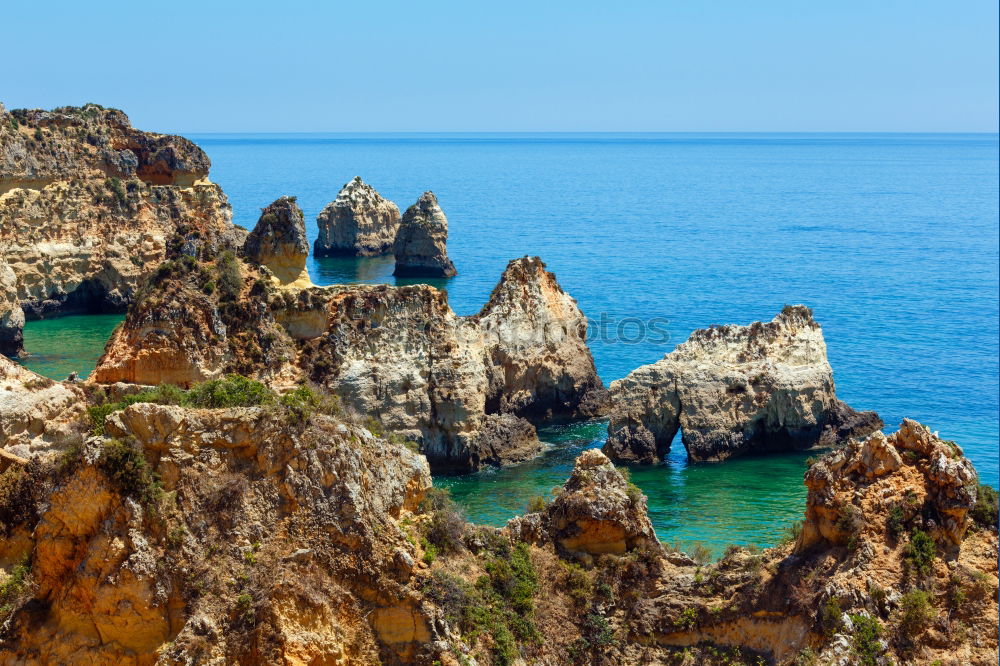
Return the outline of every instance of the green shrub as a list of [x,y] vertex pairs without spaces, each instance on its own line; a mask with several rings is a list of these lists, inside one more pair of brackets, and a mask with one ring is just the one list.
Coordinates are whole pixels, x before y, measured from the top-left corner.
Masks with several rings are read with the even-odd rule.
[[28,587],[28,583],[31,567],[30,559],[26,556],[23,560],[11,569],[8,576],[0,586],[0,623],[4,622],[23,600],[22,598]]
[[274,401],[274,393],[262,383],[236,374],[231,374],[222,379],[210,380],[196,385],[187,392],[184,403],[194,407],[211,408],[251,407],[263,405]]
[[45,472],[39,460],[36,458],[29,461],[27,465],[12,464],[0,476],[0,535],[7,535],[15,525],[33,523],[37,517],[38,492]]
[[839,531],[851,533],[856,531],[860,526],[861,518],[860,513],[854,505],[845,504],[840,507],[838,517],[835,522],[835,526]]
[[685,608],[673,622],[674,626],[683,629],[690,630],[694,629],[698,622],[698,616],[697,611],[693,608]]
[[588,603],[593,595],[593,583],[588,573],[578,564],[560,560],[560,565],[563,572],[563,584],[568,594],[573,600],[579,604]]
[[883,631],[883,627],[877,619],[862,614],[849,614],[854,628],[852,635],[852,652],[858,659],[857,663],[863,666],[876,666],[878,659],[882,652],[882,646],[880,641]]
[[820,613],[820,624],[824,634],[829,637],[839,632],[843,628],[842,611],[839,601],[836,597],[831,597],[823,606]]
[[243,286],[243,278],[241,269],[238,261],[233,253],[227,250],[221,254],[216,263],[217,282],[220,300],[227,301],[235,300],[239,296]]
[[890,509],[886,523],[886,527],[889,534],[896,538],[902,535],[905,529],[905,513],[902,505],[894,504]]
[[797,520],[787,527],[784,530],[782,537],[780,541],[780,545],[786,546],[797,542],[802,530],[803,524],[802,520]]
[[547,504],[545,498],[539,495],[540,496],[535,496],[530,499],[527,505],[527,513],[539,513],[545,510]]
[[133,497],[149,508],[159,499],[162,491],[156,474],[150,467],[137,443],[112,439],[105,442],[99,462],[101,469],[118,487],[122,493]]
[[702,544],[700,543],[696,543],[691,548],[690,557],[700,566],[704,566],[710,563],[713,558],[711,550]]
[[459,552],[464,548],[464,538],[467,527],[464,514],[460,506],[452,500],[449,494],[445,489],[432,489],[427,494],[422,504],[423,511],[430,511],[430,520],[425,523],[423,527],[425,539],[441,553],[448,554]]
[[985,484],[979,484],[977,490],[977,503],[970,513],[971,517],[976,524],[984,528],[996,530],[998,525],[998,511],[1000,511],[1000,502],[997,491],[990,486]]
[[928,592],[916,588],[904,594],[900,601],[900,615],[899,626],[904,637],[912,640],[918,634],[929,625],[935,616],[935,612],[931,602],[931,598]]
[[927,533],[916,529],[911,535],[910,541],[906,546],[903,553],[906,563],[920,576],[925,576],[930,573],[936,553],[936,545],[933,539]]

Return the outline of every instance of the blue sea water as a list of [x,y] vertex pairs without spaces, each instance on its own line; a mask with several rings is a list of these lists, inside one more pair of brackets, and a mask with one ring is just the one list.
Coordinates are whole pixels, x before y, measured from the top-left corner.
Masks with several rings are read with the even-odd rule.
[[[609,321],[608,334],[592,336],[591,345],[601,378],[607,383],[663,356],[697,327],[771,319],[787,302],[808,304],[823,327],[840,397],[856,408],[877,409],[891,431],[903,417],[917,418],[964,448],[985,481],[997,486],[1000,331],[1000,220],[998,216],[1000,145],[997,134],[607,134],[277,135],[191,135],[213,159],[211,176],[229,195],[237,223],[252,229],[262,208],[280,195],[296,195],[314,239],[316,214],[357,174],[405,209],[426,189],[434,190],[450,222],[449,252],[460,274],[440,282],[458,314],[473,314],[483,305],[509,259],[529,254],[541,256],[592,322]],[[668,464],[639,472],[642,488],[662,509],[661,536],[676,536],[670,521],[691,507],[691,487],[704,492],[744,483],[753,474],[755,492],[771,492],[787,516],[802,515],[801,460],[781,457],[737,465],[687,465],[678,439]],[[479,521],[501,523],[556,473],[565,479],[566,458],[447,482]],[[309,270],[315,283],[392,282],[392,259],[310,259]],[[636,340],[638,323],[664,318],[670,338]],[[766,542],[777,534],[749,523],[728,540]],[[573,448],[599,445],[602,428],[579,429]],[[499,509],[497,478],[522,492]],[[621,331],[630,342],[615,338],[615,325],[631,317]],[[555,436],[555,448],[566,447],[565,436]]]

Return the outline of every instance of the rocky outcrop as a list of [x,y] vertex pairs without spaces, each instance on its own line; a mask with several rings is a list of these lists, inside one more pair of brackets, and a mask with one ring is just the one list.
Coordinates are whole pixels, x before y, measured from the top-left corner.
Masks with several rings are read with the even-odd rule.
[[587,321],[574,299],[561,289],[554,276],[537,256],[510,261],[486,305],[474,319],[483,332],[490,357],[490,385],[487,397],[487,410],[497,412],[512,413],[531,419],[567,419],[596,416],[602,412],[608,400],[608,394],[596,372],[592,355],[586,343]]
[[805,522],[796,548],[801,553],[820,544],[841,545],[860,539],[884,540],[889,514],[897,510],[899,527],[923,515],[922,527],[942,541],[957,545],[961,543],[968,527],[968,513],[977,503],[977,475],[971,463],[954,443],[942,440],[925,426],[905,418],[898,431],[888,436],[878,432],[863,440],[857,440],[825,457],[809,468],[804,480],[809,490]]
[[17,297],[17,277],[9,265],[0,260],[0,354],[15,357],[21,354],[23,350],[23,329],[25,321],[24,313]]
[[665,456],[678,430],[691,460],[723,460],[735,455],[807,448],[820,444],[832,445],[849,437],[865,436],[883,425],[875,413],[857,413],[836,398],[832,371],[827,360],[823,333],[806,306],[787,306],[770,322],[739,326],[721,326],[693,332],[689,339],[656,363],[639,368],[611,385],[613,407],[605,453],[617,461],[654,462]]
[[0,307],[6,353],[18,351],[15,339],[18,326],[11,301],[16,298],[29,318],[72,312],[125,311],[142,280],[166,258],[183,254],[210,256],[227,247],[238,247],[245,233],[232,225],[230,205],[219,187],[208,180],[209,159],[196,145],[181,137],[144,132],[134,129],[123,112],[88,104],[82,108],[64,107],[52,111],[14,110],[0,114],[0,264],[6,263],[16,277],[16,288]]
[[204,410],[139,403],[109,417],[108,430],[116,439],[90,439],[81,452],[46,471],[33,471],[37,489],[21,522],[3,526],[11,536],[0,543],[2,568],[10,572],[9,558],[30,560],[30,572],[13,600],[6,590],[3,620],[9,620],[0,645],[0,662],[94,663],[367,663],[430,660],[440,651],[438,630],[409,583],[417,566],[401,522],[408,521],[431,483],[426,460],[403,447],[372,436],[368,431],[320,414],[291,427],[285,412],[255,408]]
[[398,277],[452,277],[458,273],[447,255],[448,222],[433,192],[428,191],[423,194],[414,205],[407,209],[402,218],[394,243],[395,265],[394,275]]
[[22,458],[29,458],[42,452],[50,451],[55,447],[65,445],[80,434],[75,422],[84,415],[83,390],[72,383],[57,382],[38,375],[0,355],[0,450]]
[[137,299],[123,326],[116,330],[91,378],[95,382],[173,383],[185,386],[233,371],[282,387],[308,378],[340,396],[346,408],[374,419],[380,428],[418,443],[436,469],[467,470],[522,461],[542,450],[530,421],[596,414],[604,392],[585,342],[585,318],[539,260],[526,258],[511,262],[488,305],[475,317],[457,317],[448,305],[445,293],[429,286],[354,285],[304,289],[280,288],[261,278],[262,267],[240,262],[241,288],[227,300],[220,289],[206,293],[207,282],[221,283],[219,263],[177,263]]
[[605,455],[595,448],[581,454],[576,460],[573,473],[554,500],[541,511],[512,519],[505,529],[517,539],[538,544],[553,543],[561,554],[589,561],[594,556],[604,554],[621,554],[638,549],[659,550],[660,545],[647,514],[646,499],[639,490],[628,482]]
[[306,267],[306,261],[309,249],[303,214],[294,197],[283,196],[264,208],[254,229],[247,238],[243,247],[244,254],[250,260],[266,267],[278,285],[284,287],[307,287],[312,286]]
[[400,211],[396,204],[382,197],[379,192],[356,176],[340,190],[336,199],[328,204],[317,217],[319,235],[314,244],[314,255],[318,257],[331,256],[377,256],[392,252],[400,221]]

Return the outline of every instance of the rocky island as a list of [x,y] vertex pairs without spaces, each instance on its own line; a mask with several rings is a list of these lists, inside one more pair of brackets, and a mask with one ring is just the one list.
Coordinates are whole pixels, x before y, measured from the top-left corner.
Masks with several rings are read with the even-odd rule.
[[403,216],[395,239],[394,250],[396,265],[393,275],[399,277],[452,277],[458,273],[448,256],[446,246],[448,234],[448,222],[432,191],[423,193],[416,203],[407,209]]
[[400,224],[400,213],[397,204],[384,198],[372,187],[356,176],[340,190],[337,197],[322,210],[317,219],[319,235],[314,244],[314,255],[318,257],[331,256],[375,256],[391,253]]
[[821,329],[806,306],[787,306],[769,323],[756,322],[748,326],[720,326],[693,332],[688,340],[654,364],[643,366],[611,384],[613,406],[605,452],[615,461],[652,463],[665,457],[678,430],[691,461],[723,460],[732,456],[772,451],[806,449],[820,444],[831,445],[881,429],[882,422],[874,412],[856,412],[838,399]]

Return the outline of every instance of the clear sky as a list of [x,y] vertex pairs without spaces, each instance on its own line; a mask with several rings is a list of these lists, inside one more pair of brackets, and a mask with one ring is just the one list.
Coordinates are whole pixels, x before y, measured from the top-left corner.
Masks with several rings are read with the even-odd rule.
[[183,132],[230,131],[997,131],[998,119],[998,0],[638,0],[364,1],[341,2],[255,1],[90,2],[49,0],[6,3],[0,13],[0,100],[10,107],[51,107],[92,101],[124,109],[139,128]]

